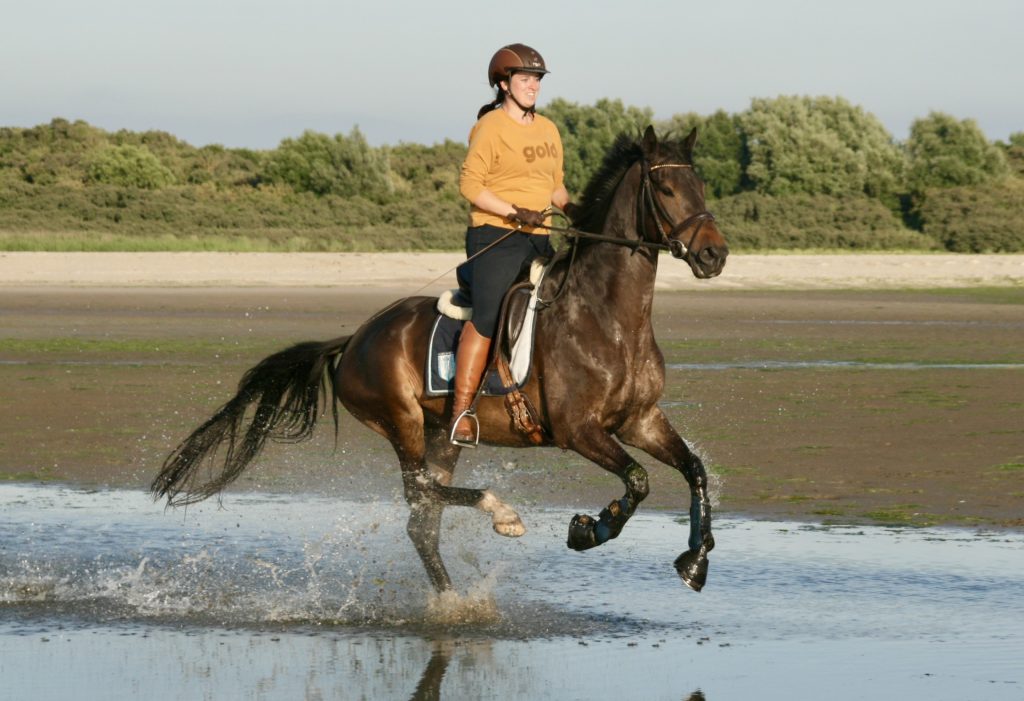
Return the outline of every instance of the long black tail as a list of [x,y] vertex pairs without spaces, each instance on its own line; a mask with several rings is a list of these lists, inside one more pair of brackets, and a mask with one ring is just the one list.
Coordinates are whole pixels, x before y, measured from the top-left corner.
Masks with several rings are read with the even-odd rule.
[[[336,430],[338,423],[337,403],[334,398],[334,378],[328,367],[333,359],[345,350],[351,337],[347,336],[324,342],[303,342],[268,357],[245,373],[240,382],[237,394],[188,437],[169,455],[150,487],[156,499],[167,496],[169,506],[195,503],[217,493],[235,480],[252,460],[259,454],[268,438],[281,442],[299,442],[309,438],[321,412],[321,397],[330,402]],[[213,460],[223,446],[225,450],[223,465],[218,471]],[[198,484],[203,463],[208,463],[208,475],[205,482]],[[254,407],[248,427],[242,430],[250,407]]]

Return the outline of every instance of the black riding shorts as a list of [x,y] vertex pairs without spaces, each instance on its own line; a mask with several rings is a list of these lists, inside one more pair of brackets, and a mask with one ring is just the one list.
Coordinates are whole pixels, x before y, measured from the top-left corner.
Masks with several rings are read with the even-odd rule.
[[473,309],[473,325],[478,333],[489,338],[494,337],[502,299],[523,268],[539,256],[551,257],[554,252],[548,235],[517,232],[509,234],[511,230],[488,225],[468,228],[466,235],[466,255],[470,258],[508,234],[505,239],[473,260],[469,260],[458,267],[457,274],[460,287],[469,291]]

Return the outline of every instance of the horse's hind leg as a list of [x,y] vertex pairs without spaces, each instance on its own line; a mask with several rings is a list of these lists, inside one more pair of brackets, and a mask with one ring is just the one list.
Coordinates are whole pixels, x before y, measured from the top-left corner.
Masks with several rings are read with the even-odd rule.
[[405,497],[410,506],[410,516],[407,526],[407,532],[419,555],[434,587],[439,593],[452,588],[451,579],[443,563],[439,550],[441,520],[444,508],[448,506],[471,506],[491,514],[495,530],[502,535],[519,536],[525,531],[517,514],[488,491],[450,486],[455,465],[459,455],[459,448],[450,444],[443,429],[427,428],[426,433],[402,442],[393,440],[401,465]]
[[[427,427],[426,432],[426,459],[439,490],[453,489],[451,483],[455,467],[462,449],[451,443],[446,429],[442,427]],[[518,514],[489,490],[469,490],[482,495],[482,499],[471,505],[492,516],[492,526],[496,533],[508,537],[519,537],[525,533],[525,528]]]

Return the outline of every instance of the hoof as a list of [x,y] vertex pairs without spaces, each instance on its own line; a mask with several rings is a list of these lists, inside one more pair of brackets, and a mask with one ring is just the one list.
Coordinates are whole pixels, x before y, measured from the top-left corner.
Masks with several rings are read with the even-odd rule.
[[477,507],[492,515],[492,524],[494,531],[500,535],[508,537],[519,537],[523,535],[526,529],[516,511],[499,500],[494,494],[487,490]]
[[576,514],[570,521],[568,534],[567,545],[569,548],[577,551],[583,551],[600,545],[595,532],[597,521],[588,515]]
[[681,554],[674,563],[675,569],[685,585],[697,592],[701,591],[706,582],[708,567],[708,560],[701,550],[690,550]]
[[500,535],[507,537],[519,537],[525,534],[526,530],[524,525],[517,515],[514,520],[501,522],[495,521],[492,522],[494,531]]

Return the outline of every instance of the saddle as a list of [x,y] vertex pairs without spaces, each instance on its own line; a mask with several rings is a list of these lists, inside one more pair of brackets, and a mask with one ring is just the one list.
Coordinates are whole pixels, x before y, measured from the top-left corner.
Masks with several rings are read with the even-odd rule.
[[[506,410],[512,419],[515,428],[526,435],[535,445],[545,441],[545,432],[538,420],[539,414],[528,398],[519,390],[528,378],[532,356],[534,323],[539,285],[546,271],[547,259],[536,259],[531,265],[528,278],[519,280],[510,287],[503,300],[498,322],[498,332],[494,341],[491,361],[471,406],[473,410],[483,394],[504,395]],[[472,318],[472,311],[467,294],[463,290],[448,290],[439,297],[437,308],[443,317],[456,320],[461,324]],[[439,318],[434,331],[435,338],[444,319]],[[428,380],[432,377],[428,367]],[[432,336],[431,347],[435,343]]]
[[[532,351],[533,315],[535,311],[536,291],[547,270],[548,259],[539,258],[533,261],[526,275],[520,275],[505,295],[499,320],[499,336],[503,341],[503,347],[518,383],[524,382],[529,368],[529,359]],[[439,297],[436,308],[443,317],[459,321],[469,321],[472,317],[472,308],[468,292],[460,288],[444,291]]]

